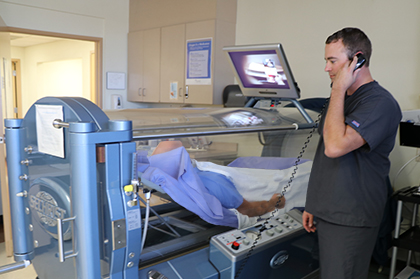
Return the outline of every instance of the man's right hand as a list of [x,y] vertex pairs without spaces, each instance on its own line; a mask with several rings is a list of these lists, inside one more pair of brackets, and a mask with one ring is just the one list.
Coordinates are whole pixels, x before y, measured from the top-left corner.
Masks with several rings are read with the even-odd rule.
[[302,217],[302,223],[304,227],[307,232],[315,232],[316,230],[316,228],[313,222],[313,215],[305,211],[304,210]]

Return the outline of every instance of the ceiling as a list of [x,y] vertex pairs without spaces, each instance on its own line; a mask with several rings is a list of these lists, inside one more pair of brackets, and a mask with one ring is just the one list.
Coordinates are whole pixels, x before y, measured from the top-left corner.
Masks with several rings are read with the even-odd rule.
[[17,33],[10,33],[10,45],[14,47],[27,47],[41,44],[48,43],[55,41],[63,40],[65,40],[61,38],[44,36],[32,35]]

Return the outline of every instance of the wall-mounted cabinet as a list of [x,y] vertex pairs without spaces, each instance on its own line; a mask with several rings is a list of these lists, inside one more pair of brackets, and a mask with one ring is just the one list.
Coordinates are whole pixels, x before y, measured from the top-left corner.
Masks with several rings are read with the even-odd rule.
[[[211,0],[204,3],[193,3],[187,0],[173,1],[174,0],[150,1],[141,0],[137,1],[130,1],[130,30],[128,43],[129,47],[128,56],[128,81],[129,85],[128,100],[139,102],[180,103],[191,104],[222,104],[222,94],[224,87],[234,82],[234,74],[222,49],[224,46],[235,45],[236,11],[237,0]],[[209,77],[206,82],[186,82],[186,77],[188,58],[187,43],[192,40],[211,40],[211,49]],[[148,42],[145,34],[151,30],[160,34],[160,42]],[[145,83],[146,76],[154,76],[154,83],[158,79],[159,88],[150,89]],[[148,68],[146,59],[156,59],[160,59],[160,67],[158,71],[154,68]],[[151,47],[153,51],[159,51],[159,54],[150,54],[146,49],[145,43],[151,46],[159,43],[159,47]],[[146,96],[151,98],[147,93],[153,95],[153,100],[144,97],[138,88],[145,88]],[[137,38],[143,36],[143,39]],[[137,57],[140,54],[142,58]]]
[[159,102],[160,78],[160,41],[161,39],[160,28],[153,29],[128,33],[128,56],[129,60],[128,65],[128,100],[136,102]]
[[210,62],[210,84],[202,85],[190,85],[186,84],[187,55],[186,45],[189,40],[211,40],[213,45],[215,35],[215,21],[211,20],[196,23],[184,24],[162,28],[161,64],[161,77],[160,102],[195,104],[213,104],[214,72],[214,48],[212,44],[211,48]]
[[161,58],[160,81],[160,102],[177,103],[184,103],[185,85],[184,79],[185,75],[184,73],[185,53],[185,24],[181,24],[179,25],[171,26],[162,28],[161,33],[161,39],[162,43],[161,48]]

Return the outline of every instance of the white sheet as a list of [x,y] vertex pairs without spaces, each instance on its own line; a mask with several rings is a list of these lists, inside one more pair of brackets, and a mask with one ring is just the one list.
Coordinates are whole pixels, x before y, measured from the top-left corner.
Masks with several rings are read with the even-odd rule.
[[[216,172],[226,176],[233,182],[241,195],[246,199],[250,201],[269,200],[274,193],[281,193],[288,182],[295,168],[294,166],[290,168],[282,170],[271,170],[229,167],[217,165],[210,162],[200,162],[192,160],[199,170]],[[286,201],[285,207],[275,212],[274,216],[287,212],[296,207],[305,207],[306,195],[309,178],[312,166],[312,160],[299,165],[296,173],[290,187],[287,188],[284,194]],[[241,214],[236,210],[231,210],[238,216],[239,224],[239,228],[243,228],[256,223],[258,219],[257,217],[249,217]],[[260,217],[267,218],[272,214],[268,213]]]

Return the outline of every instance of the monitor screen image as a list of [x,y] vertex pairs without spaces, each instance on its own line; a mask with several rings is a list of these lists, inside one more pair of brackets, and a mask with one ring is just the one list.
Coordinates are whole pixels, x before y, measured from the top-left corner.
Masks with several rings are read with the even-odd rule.
[[300,97],[299,92],[294,80],[283,50],[280,44],[272,44],[268,45],[261,45],[241,46],[225,47],[224,49],[233,68],[243,94],[246,96],[259,97],[292,98],[296,99]]
[[241,80],[242,80],[244,87],[248,88],[252,87],[265,88],[271,88],[273,87],[290,89],[289,85],[278,57],[274,50],[267,50],[265,51],[235,52],[229,54]]

